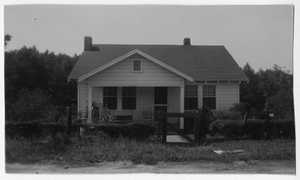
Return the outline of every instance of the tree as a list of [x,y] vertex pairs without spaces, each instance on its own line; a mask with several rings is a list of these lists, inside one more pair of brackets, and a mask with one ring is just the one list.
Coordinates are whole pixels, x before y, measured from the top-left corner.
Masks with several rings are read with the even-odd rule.
[[[27,106],[21,106],[22,103],[33,101],[35,99],[29,96],[36,96],[43,97],[38,94],[42,94],[48,97],[46,102],[54,106],[50,108],[57,110],[62,109],[62,113],[65,107],[77,103],[77,99],[76,82],[72,81],[68,82],[68,76],[76,62],[78,58],[78,56],[71,57],[64,54],[55,55],[53,52],[49,53],[48,51],[41,53],[34,47],[26,48],[28,47],[23,47],[19,50],[5,52],[5,99],[6,119],[11,119],[18,108],[17,107],[25,108]],[[25,100],[21,98],[24,96],[29,97]],[[34,93],[34,92],[38,91],[40,93]],[[30,116],[28,114],[28,120]]]
[[4,37],[5,41],[4,40],[5,44],[4,43],[5,47],[6,47],[9,41],[11,41],[12,36],[8,34],[5,34],[5,39]]
[[243,70],[243,71],[245,74],[249,79],[249,83],[245,83],[241,84],[240,91],[240,101],[246,106],[246,110],[248,111],[252,108],[259,110],[263,108],[264,101],[263,94],[263,93],[259,87],[259,79],[257,73],[255,73],[253,67],[252,69],[248,62],[244,67]]
[[51,96],[48,96],[41,91],[41,90],[37,89],[33,91],[29,91],[28,89],[22,89],[18,99],[12,106],[13,116],[14,121],[28,121],[39,120],[43,118],[43,114],[47,111],[47,107],[50,106],[50,102]]
[[272,69],[268,69],[264,70],[260,69],[258,72],[254,72],[254,71],[248,63],[244,66],[243,70],[249,79],[249,84],[241,84],[240,91],[240,99],[242,104],[241,107],[247,111],[251,109],[255,109],[259,111],[264,110],[267,99],[272,107],[272,111],[276,112],[277,114],[281,114],[280,112],[284,113],[288,110],[293,109],[293,75],[286,72],[282,70],[282,68],[275,64]]

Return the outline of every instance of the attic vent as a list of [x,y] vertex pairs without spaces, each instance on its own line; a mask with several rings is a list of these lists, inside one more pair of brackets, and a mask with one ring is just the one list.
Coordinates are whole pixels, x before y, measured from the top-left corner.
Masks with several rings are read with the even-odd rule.
[[191,45],[190,38],[184,38],[184,45]]
[[135,72],[141,72],[142,70],[142,65],[141,67],[142,63],[141,60],[133,60],[132,71]]

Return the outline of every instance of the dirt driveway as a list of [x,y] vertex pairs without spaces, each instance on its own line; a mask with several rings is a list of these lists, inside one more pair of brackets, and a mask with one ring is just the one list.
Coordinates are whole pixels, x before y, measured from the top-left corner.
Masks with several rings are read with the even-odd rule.
[[6,164],[6,173],[21,174],[105,174],[128,173],[166,173],[179,174],[183,173],[189,174],[202,173],[217,174],[221,173],[228,174],[295,174],[296,172],[295,161],[255,161],[249,162],[239,161],[232,163],[209,162],[205,161],[189,162],[161,162],[155,165],[146,165],[140,164],[136,165],[126,161],[122,161],[120,162],[105,162],[94,164],[93,166],[77,167],[79,166],[62,165],[58,166],[56,165],[34,164],[27,165],[21,164]]

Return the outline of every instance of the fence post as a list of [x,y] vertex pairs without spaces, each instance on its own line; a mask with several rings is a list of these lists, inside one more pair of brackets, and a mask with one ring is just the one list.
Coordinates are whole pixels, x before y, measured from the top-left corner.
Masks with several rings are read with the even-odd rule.
[[161,121],[162,127],[162,143],[166,143],[167,133],[167,125],[166,120],[167,122],[166,118],[166,114],[162,112],[158,112],[159,118],[160,123]]
[[194,136],[195,144],[199,146],[200,144],[200,124],[201,118],[200,120],[200,115],[199,111],[197,111],[194,118]]
[[70,135],[71,134],[72,120],[72,108],[70,107],[66,107],[67,121],[67,125],[66,123],[67,130],[66,131],[67,135]]

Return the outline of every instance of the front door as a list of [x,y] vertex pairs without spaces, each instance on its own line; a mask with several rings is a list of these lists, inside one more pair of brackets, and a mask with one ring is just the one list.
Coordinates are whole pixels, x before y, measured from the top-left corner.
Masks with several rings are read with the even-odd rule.
[[158,111],[167,112],[168,93],[168,88],[166,87],[155,87],[154,90],[154,121],[158,121]]

